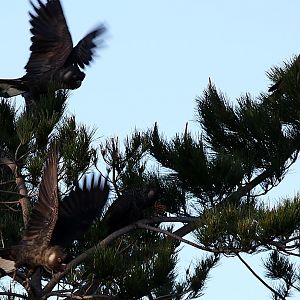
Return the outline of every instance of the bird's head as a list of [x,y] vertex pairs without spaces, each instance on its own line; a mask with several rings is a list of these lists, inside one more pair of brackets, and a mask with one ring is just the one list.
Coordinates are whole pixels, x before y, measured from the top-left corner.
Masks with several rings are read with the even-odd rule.
[[48,248],[45,253],[45,267],[50,270],[55,271],[63,271],[64,269],[64,265],[63,263],[66,257],[66,255],[59,246],[54,246],[49,248]]

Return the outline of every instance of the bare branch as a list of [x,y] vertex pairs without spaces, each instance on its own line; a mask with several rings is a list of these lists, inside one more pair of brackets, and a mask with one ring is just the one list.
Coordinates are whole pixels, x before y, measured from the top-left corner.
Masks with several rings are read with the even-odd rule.
[[80,296],[73,293],[59,292],[55,291],[51,293],[50,296],[65,297],[72,299],[78,299],[82,300],[89,299],[104,299],[108,300],[115,299],[115,297],[103,295],[90,295]]
[[15,192],[4,190],[0,190],[0,193],[13,194],[11,195],[24,196],[22,194]]
[[163,229],[147,225],[140,222],[137,222],[136,224],[138,228],[141,228],[157,232],[171,237],[175,239],[185,243],[196,248],[201,250],[206,251],[217,253],[221,252],[219,251],[214,249],[210,249],[197,244],[186,239],[180,237],[173,233]]
[[14,204],[19,204],[19,201],[2,201],[4,202],[0,201],[0,204],[7,204],[5,205]]
[[7,296],[16,297],[20,298],[27,299],[27,296],[22,294],[15,293],[7,291],[8,292],[0,292],[0,296]]
[[22,210],[24,226],[26,229],[29,219],[29,217],[30,205],[28,197],[28,193],[23,176],[21,174],[16,162],[6,157],[2,157],[1,159],[0,157],[0,164],[4,164],[10,168],[16,179],[16,183],[19,193],[21,196],[20,203]]
[[240,255],[241,254],[237,253],[237,256],[239,259],[253,275],[266,287],[272,292],[276,295],[283,300],[285,300],[285,297],[284,297],[275,290],[262,279],[251,267]]
[[0,186],[3,185],[11,184],[14,183],[14,180],[8,180],[10,181],[0,182]]

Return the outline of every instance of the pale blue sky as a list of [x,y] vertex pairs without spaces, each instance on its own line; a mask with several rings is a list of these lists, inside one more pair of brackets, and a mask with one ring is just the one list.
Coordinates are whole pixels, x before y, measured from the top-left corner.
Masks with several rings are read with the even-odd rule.
[[[117,135],[123,138],[135,128],[146,129],[158,122],[160,128],[169,138],[182,130],[188,120],[195,133],[200,129],[194,121],[195,96],[200,95],[207,84],[209,77],[232,100],[246,92],[256,95],[261,91],[265,91],[270,83],[264,73],[272,66],[300,53],[299,22],[300,1],[296,0],[254,0],[250,1],[232,0],[153,0],[149,1],[133,0],[87,0],[83,1],[62,0],[68,24],[75,43],[88,31],[100,22],[105,22],[109,29],[109,37],[106,42],[107,47],[99,52],[100,56],[92,67],[87,69],[87,76],[81,88],[72,92],[69,102],[69,111],[77,115],[77,120],[98,128],[97,136],[106,137]],[[28,17],[29,1],[11,0],[0,3],[1,16],[0,21],[1,35],[0,78],[13,78],[24,74],[23,68],[29,56],[30,39]],[[203,300],[237,300],[270,299],[270,293],[238,263],[235,258],[222,259],[222,264],[212,272]],[[295,166],[288,179],[272,193],[272,197],[294,193],[298,188],[296,177],[300,168]],[[191,256],[196,256],[187,250],[183,260],[188,264]],[[260,259],[255,259],[256,265],[261,265]],[[254,259],[246,257],[250,262]]]

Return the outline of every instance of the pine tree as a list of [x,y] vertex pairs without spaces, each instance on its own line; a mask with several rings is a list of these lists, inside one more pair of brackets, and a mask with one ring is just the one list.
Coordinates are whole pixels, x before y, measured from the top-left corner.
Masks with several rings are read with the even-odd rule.
[[[59,172],[59,186],[61,197],[68,194],[78,183],[84,175],[96,170],[99,153],[103,155],[111,175],[111,203],[121,195],[126,195],[129,200],[139,194],[139,200],[146,196],[150,186],[158,186],[158,180],[145,169],[144,155],[148,148],[148,142],[139,134],[135,134],[131,140],[127,139],[124,153],[120,152],[118,140],[110,139],[100,147],[92,144],[96,132],[81,124],[77,124],[74,116],[66,116],[65,111],[68,94],[63,91],[55,92],[49,86],[49,92],[36,100],[30,109],[17,107],[13,101],[2,99],[0,103],[0,118],[1,122],[0,141],[1,202],[0,204],[1,216],[0,220],[1,248],[8,248],[19,243],[22,232],[26,226],[37,197],[43,170],[51,144],[55,141],[60,147]],[[158,232],[142,228],[136,231],[137,225],[128,224],[125,228],[113,227],[115,232],[108,226],[112,215],[108,213],[98,219],[84,238],[73,243],[66,252],[69,254],[67,267],[63,272],[52,274],[42,269],[31,275],[25,267],[14,270],[12,264],[6,265],[1,262],[0,277],[8,275],[25,288],[12,288],[7,279],[3,279],[3,287],[0,294],[12,298],[45,299],[52,295],[70,298],[76,295],[105,295],[109,298],[116,297],[123,299],[137,299],[147,295],[154,297],[169,295],[178,295],[178,300],[188,289],[188,283],[177,283],[175,268],[177,257],[176,245],[171,239],[167,239]],[[150,218],[145,224],[153,224],[155,230],[160,222],[149,221],[156,213],[153,206],[145,208],[140,217]]]
[[[96,299],[193,299],[203,294],[206,281],[212,268],[217,267],[220,258],[229,255],[235,256],[257,277],[255,270],[245,261],[243,254],[269,253],[265,262],[266,278],[258,278],[271,292],[274,299],[286,299],[294,292],[299,291],[300,275],[296,259],[299,255],[300,198],[296,196],[292,199],[286,199],[272,207],[264,203],[263,196],[282,181],[289,168],[297,159],[300,148],[300,109],[299,58],[295,58],[282,67],[270,69],[269,77],[275,84],[268,93],[261,93],[256,99],[247,93],[232,103],[210,82],[202,96],[196,99],[197,121],[203,128],[196,138],[186,126],[185,131],[170,140],[165,139],[160,132],[157,124],[146,132],[135,132],[122,143],[116,138],[109,138],[99,146],[94,141],[95,131],[76,122],[75,116],[69,116],[65,113],[67,93],[62,91],[54,92],[49,86],[49,93],[37,99],[30,111],[20,109],[10,100],[1,100],[0,105],[0,202],[0,228],[1,248],[17,244],[28,221],[32,207],[37,199],[37,193],[50,144],[55,140],[60,146],[59,175],[60,194],[68,194],[84,175],[99,168],[98,160],[103,160],[106,164],[111,188],[110,203],[83,238],[73,243],[67,250],[69,256],[65,270],[52,274],[41,269],[41,273],[28,274],[25,267],[14,271],[1,269],[0,276],[8,275],[23,285],[23,290],[5,283],[0,295],[6,295],[8,299],[47,299],[50,295],[68,299],[81,299],[84,295]],[[179,278],[176,266],[179,258],[180,246],[185,243],[199,249],[199,260]],[[156,199],[148,203],[154,190]],[[111,217],[112,213],[121,217],[119,221]],[[117,201],[124,203],[120,206],[116,205]],[[187,235],[192,234],[193,240]]]

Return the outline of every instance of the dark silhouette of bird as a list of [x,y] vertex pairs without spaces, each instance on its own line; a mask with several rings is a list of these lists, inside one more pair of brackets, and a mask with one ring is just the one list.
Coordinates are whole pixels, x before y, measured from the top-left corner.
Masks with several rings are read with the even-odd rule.
[[145,217],[147,217],[146,213],[148,209],[155,207],[155,203],[161,198],[161,189],[157,186],[152,186],[151,185],[141,188],[132,188],[127,190],[114,201],[105,214],[103,221],[107,230],[107,235],[108,235],[117,230],[135,222]]
[[15,79],[0,79],[0,96],[7,98],[22,94],[26,100],[33,101],[40,95],[46,93],[51,82],[55,83],[55,89],[76,89],[80,87],[85,77],[85,73],[80,69],[84,69],[93,60],[94,50],[101,42],[98,38],[106,31],[105,25],[101,25],[94,29],[81,39],[74,48],[72,38],[66,22],[60,0],[49,0],[44,4],[41,0],[37,0],[40,7],[36,7],[31,1],[34,13],[29,13],[31,28],[30,30],[33,35],[31,38],[32,43],[30,49],[31,52],[30,57],[25,67],[26,73],[23,77]]
[[[106,179],[101,176],[97,179],[94,175],[89,181],[86,176],[82,186],[77,185],[69,194],[61,200],[59,198],[57,173],[58,163],[58,151],[56,146],[53,146],[50,151],[49,157],[46,163],[39,189],[38,199],[32,211],[29,221],[19,244],[15,245],[8,249],[0,249],[0,256],[5,259],[9,259],[15,261],[15,268],[22,267],[27,267],[29,271],[34,271],[36,267],[43,266],[46,270],[55,272],[63,270],[66,253],[64,253],[64,248],[83,235],[91,225],[95,218],[99,217],[108,198],[109,192],[109,187]],[[0,261],[0,268],[5,270],[5,266],[1,266],[1,259]]]

